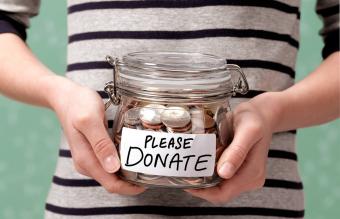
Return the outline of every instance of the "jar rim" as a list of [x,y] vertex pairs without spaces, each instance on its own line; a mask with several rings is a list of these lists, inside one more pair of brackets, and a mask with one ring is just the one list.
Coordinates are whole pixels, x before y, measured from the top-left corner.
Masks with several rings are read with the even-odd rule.
[[220,70],[226,68],[226,60],[222,58],[215,55],[208,54],[195,52],[161,51],[141,51],[127,54],[122,57],[122,62],[134,68],[154,70],[174,72],[200,72]]

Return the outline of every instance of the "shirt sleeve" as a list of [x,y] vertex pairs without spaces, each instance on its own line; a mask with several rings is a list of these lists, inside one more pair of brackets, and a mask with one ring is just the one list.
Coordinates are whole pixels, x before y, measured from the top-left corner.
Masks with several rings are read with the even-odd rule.
[[316,8],[317,13],[321,18],[323,22],[323,27],[320,31],[321,36],[323,37],[324,43],[324,47],[322,51],[322,55],[324,59],[328,57],[331,54],[337,51],[339,51],[339,29],[340,25],[339,20],[339,1],[337,0],[318,0]]
[[24,41],[26,38],[26,30],[29,26],[30,18],[38,14],[39,9],[40,5],[40,0],[0,0],[0,33],[13,33],[21,37]]

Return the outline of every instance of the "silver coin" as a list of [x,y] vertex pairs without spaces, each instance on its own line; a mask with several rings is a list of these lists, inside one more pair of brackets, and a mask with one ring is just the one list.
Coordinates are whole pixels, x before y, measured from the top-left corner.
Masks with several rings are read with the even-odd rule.
[[140,109],[139,116],[139,117],[143,122],[148,124],[151,125],[156,125],[161,124],[161,115],[165,108],[165,106],[158,104],[149,104]]
[[185,109],[186,108],[173,106],[174,107],[169,107],[164,110],[161,115],[161,120],[165,126],[172,128],[180,128],[184,127],[190,122],[191,118],[190,113]]
[[201,118],[192,117],[191,119],[192,127],[192,133],[195,134],[204,134],[205,132],[205,127],[203,119]]
[[202,118],[203,120],[204,116],[204,109],[202,108],[196,107],[194,107],[190,109],[190,111],[191,117],[196,118]]
[[130,126],[135,126],[139,124],[140,124],[139,113],[139,109],[137,108],[133,108],[129,110],[125,113],[124,118],[124,124]]
[[228,111],[225,107],[220,106],[216,111],[215,115],[214,116],[214,120],[216,121],[217,125],[224,119],[225,115]]
[[140,124],[136,126],[136,129],[139,130],[144,130],[144,127]]

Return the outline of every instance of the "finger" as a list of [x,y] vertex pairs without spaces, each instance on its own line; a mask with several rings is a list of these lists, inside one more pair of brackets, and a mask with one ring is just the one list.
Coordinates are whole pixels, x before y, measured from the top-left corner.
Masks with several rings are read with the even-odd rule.
[[113,174],[108,173],[102,169],[100,163],[96,160],[92,160],[91,165],[87,169],[91,174],[93,178],[101,184],[107,191],[111,193],[115,193],[123,195],[136,195],[141,193],[145,191],[145,188],[140,186],[135,185],[122,180],[117,176]]
[[70,138],[71,149],[72,157],[75,163],[76,168],[79,167],[87,175],[95,179],[99,183],[108,191],[112,193],[116,193],[124,195],[135,195],[145,191],[145,188],[128,183],[120,179],[120,178],[113,174],[108,173],[104,171],[93,152],[92,148],[89,143],[86,139],[81,133],[74,129],[69,131],[68,131]]
[[88,172],[83,168],[76,163],[74,161],[74,166],[77,172],[82,175],[89,177],[92,177],[90,173]]
[[106,129],[110,128],[108,126],[108,120],[105,114],[104,117],[104,125]]
[[79,131],[83,133],[90,144],[95,154],[99,161],[102,166],[107,172],[112,173],[117,172],[120,167],[120,162],[116,148],[113,143],[106,129],[104,124],[103,119],[98,119],[97,117],[93,117],[84,123],[78,124]]
[[234,134],[233,125],[233,114],[230,110],[229,112],[225,113],[220,120],[219,125],[220,132],[219,139],[222,144],[224,147],[228,146],[231,142],[233,138]]
[[225,180],[218,185],[214,187],[202,189],[196,189],[184,190],[187,192],[196,197],[204,199],[215,204],[219,203],[223,203],[227,202],[240,195],[241,193],[259,188],[263,186],[265,179],[266,162],[267,158],[266,147],[262,146],[267,143],[263,140],[254,146],[249,153],[248,157],[246,161],[240,168],[237,174],[233,177],[231,179]]
[[217,169],[218,173],[221,178],[228,179],[232,177],[236,172],[244,161],[249,151],[255,143],[256,144],[262,137],[262,135],[259,123],[249,120],[247,122],[247,115],[243,118],[238,120],[235,124],[235,133],[234,138],[229,146],[225,149],[220,158],[217,165]]
[[237,186],[235,187],[233,183],[230,183],[230,181],[234,181],[235,179],[233,178],[231,179],[222,181],[221,183],[216,186],[208,188],[196,189],[190,189],[184,190],[194,196],[208,201],[215,204],[225,203],[229,201],[234,197],[237,192],[238,194],[237,190],[241,190],[241,187]]
[[65,134],[70,147],[71,156],[73,161],[74,166],[76,171],[81,174],[86,176],[91,177],[90,173],[87,172],[81,165],[81,164],[85,158],[83,158],[84,156],[82,152],[89,149],[90,147],[88,142],[84,136],[78,131],[71,126],[66,126],[65,130]]
[[240,181],[234,178],[241,178],[237,175],[232,178],[228,180],[225,180],[218,185],[213,187],[200,189],[192,189],[184,190],[194,196],[208,201],[212,203],[217,204],[225,203],[229,201],[238,195],[244,190],[243,185],[239,184],[240,185],[235,185],[235,181]]

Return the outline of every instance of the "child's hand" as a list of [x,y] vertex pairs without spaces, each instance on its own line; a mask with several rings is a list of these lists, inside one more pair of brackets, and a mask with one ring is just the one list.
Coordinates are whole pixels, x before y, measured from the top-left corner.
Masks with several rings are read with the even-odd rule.
[[114,173],[120,169],[120,163],[117,151],[106,129],[105,112],[102,100],[96,92],[87,88],[79,86],[65,79],[56,79],[63,81],[56,88],[51,97],[51,104],[58,116],[63,128],[65,134],[69,143],[75,168],[79,173],[93,178],[97,181],[109,192],[130,195],[134,195],[143,192],[144,188],[130,184],[120,179]]
[[224,203],[239,195],[244,192],[259,189],[264,185],[266,172],[266,164],[269,147],[272,135],[272,129],[270,115],[265,115],[259,110],[258,105],[250,101],[239,105],[233,112],[233,119],[234,137],[232,143],[225,149],[218,162],[217,167],[217,171],[220,177],[225,179],[218,185],[211,188],[185,190],[193,195],[209,201],[213,203]]

